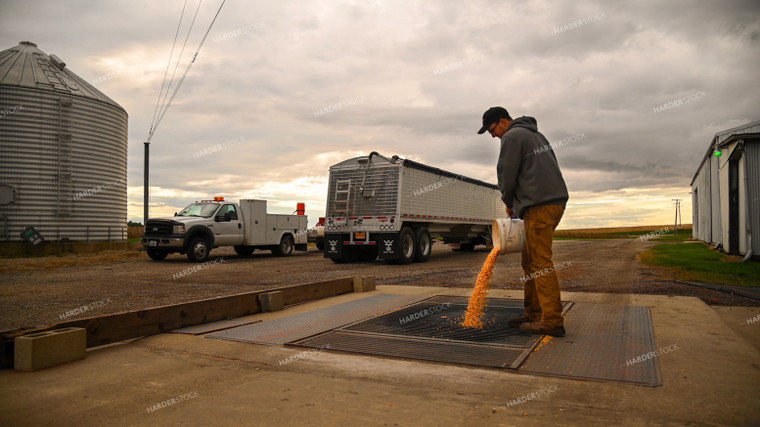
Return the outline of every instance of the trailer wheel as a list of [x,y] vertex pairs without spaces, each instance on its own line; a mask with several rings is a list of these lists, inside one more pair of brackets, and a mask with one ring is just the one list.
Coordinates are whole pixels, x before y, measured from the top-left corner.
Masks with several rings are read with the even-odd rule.
[[188,259],[193,262],[204,262],[208,260],[210,256],[210,251],[211,249],[209,244],[204,238],[200,237],[196,237],[190,241],[190,244],[188,245],[187,254]]
[[291,255],[293,251],[294,245],[294,241],[290,234],[282,237],[280,244],[273,249],[272,248],[272,253],[277,256],[285,257]]
[[424,262],[428,260],[430,256],[432,248],[432,242],[429,231],[426,227],[422,227],[417,230],[416,237],[416,249],[414,257],[414,262]]
[[168,256],[168,252],[166,251],[161,250],[153,248],[147,248],[147,251],[146,249],[148,255],[152,260],[159,261],[163,260]]
[[401,250],[396,263],[404,265],[409,264],[414,260],[416,250],[416,242],[414,233],[412,229],[408,227],[402,227],[399,236],[399,241]]
[[248,256],[252,254],[255,250],[255,247],[251,246],[234,246],[234,249],[237,254],[243,256]]

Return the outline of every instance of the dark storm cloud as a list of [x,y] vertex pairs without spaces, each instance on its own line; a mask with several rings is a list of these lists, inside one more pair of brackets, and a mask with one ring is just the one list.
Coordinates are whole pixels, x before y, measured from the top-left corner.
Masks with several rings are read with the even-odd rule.
[[[270,182],[285,185],[304,176],[326,177],[326,166],[340,156],[372,151],[412,158],[436,167],[494,182],[499,142],[476,132],[484,109],[503,104],[514,116],[533,115],[550,143],[583,132],[584,138],[554,149],[573,195],[618,197],[625,188],[679,188],[684,192],[713,134],[760,118],[760,91],[755,76],[760,64],[760,3],[753,1],[649,1],[632,4],[603,2],[495,1],[452,2],[384,1],[289,2],[260,4],[228,2],[153,141],[152,178],[159,187],[189,192],[245,190]],[[4,1],[0,15],[0,46],[7,49],[22,40],[36,41],[44,52],[59,54],[74,72],[91,81],[119,70],[121,75],[96,85],[129,111],[129,186],[142,183],[142,151],[183,2]],[[204,2],[183,58],[189,59],[220,2]],[[200,158],[192,158],[193,152],[239,137],[245,142]],[[597,217],[589,205],[580,205],[589,219]],[[198,2],[189,1],[187,14],[193,13]]]

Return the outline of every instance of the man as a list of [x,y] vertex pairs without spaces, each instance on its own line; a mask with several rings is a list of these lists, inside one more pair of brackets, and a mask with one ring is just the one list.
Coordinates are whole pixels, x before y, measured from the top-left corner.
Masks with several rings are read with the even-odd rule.
[[493,106],[483,114],[482,125],[478,135],[488,131],[492,137],[501,139],[501,149],[497,166],[498,183],[509,218],[515,214],[524,221],[526,244],[522,251],[522,267],[526,278],[524,296],[525,313],[508,321],[510,326],[519,326],[522,333],[546,334],[560,337],[565,335],[564,323],[559,286],[552,260],[553,233],[562,218],[568,197],[568,192],[555,155],[549,142],[537,129],[536,118],[523,116],[513,120],[505,108]]

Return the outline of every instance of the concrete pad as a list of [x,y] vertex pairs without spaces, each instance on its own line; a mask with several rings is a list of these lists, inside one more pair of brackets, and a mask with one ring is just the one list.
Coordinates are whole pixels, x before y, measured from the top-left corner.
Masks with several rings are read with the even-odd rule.
[[[246,425],[490,425],[607,424],[622,425],[681,424],[756,425],[760,420],[760,352],[722,321],[717,313],[694,297],[565,293],[566,300],[644,305],[651,307],[657,347],[677,344],[678,350],[659,356],[664,386],[655,388],[527,375],[508,371],[332,352],[316,351],[284,365],[279,362],[302,353],[305,349],[248,344],[177,334],[162,334],[127,343],[89,351],[86,360],[32,373],[0,371],[0,425],[75,424],[140,424],[175,425],[180,423]],[[470,289],[379,286],[377,292],[416,295],[469,295]],[[355,293],[287,308],[281,312],[256,314],[250,318],[268,319],[367,296]],[[494,297],[522,298],[522,291],[492,291]],[[532,394],[537,397],[516,406],[506,404]],[[160,409],[148,410],[174,397],[176,402]],[[572,340],[572,323],[567,323],[567,339]]]
[[741,337],[760,351],[760,308],[756,307],[735,307],[714,306],[710,307],[716,312],[725,323]]
[[86,329],[73,327],[40,332],[14,338],[14,369],[20,371],[34,371],[86,358]]

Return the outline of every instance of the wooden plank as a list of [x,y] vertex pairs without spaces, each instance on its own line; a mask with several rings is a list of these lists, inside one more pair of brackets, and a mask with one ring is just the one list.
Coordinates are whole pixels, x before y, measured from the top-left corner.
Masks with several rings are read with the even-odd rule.
[[87,348],[94,347],[145,336],[167,332],[176,329],[221,320],[240,317],[261,312],[257,295],[275,290],[283,291],[286,306],[329,297],[346,293],[353,292],[353,278],[343,278],[320,282],[289,286],[282,288],[246,293],[142,310],[68,321],[33,329],[18,329],[0,332],[0,367],[12,366],[14,350],[13,345],[15,337],[38,332],[68,327],[81,327],[87,329]]

